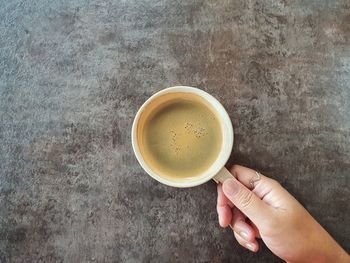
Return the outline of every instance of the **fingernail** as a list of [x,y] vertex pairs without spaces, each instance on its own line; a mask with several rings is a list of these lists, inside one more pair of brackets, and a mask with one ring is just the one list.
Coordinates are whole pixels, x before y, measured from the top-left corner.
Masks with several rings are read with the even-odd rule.
[[243,239],[248,240],[248,234],[246,232],[242,231],[238,234],[243,238]]
[[223,190],[225,194],[230,196],[234,195],[238,192],[239,188],[239,186],[236,180],[234,179],[229,179],[225,181],[224,180],[223,186]]
[[220,227],[222,224],[222,218],[219,213],[218,218]]
[[254,248],[252,244],[248,243],[246,244],[246,248],[247,248],[252,251],[254,251]]

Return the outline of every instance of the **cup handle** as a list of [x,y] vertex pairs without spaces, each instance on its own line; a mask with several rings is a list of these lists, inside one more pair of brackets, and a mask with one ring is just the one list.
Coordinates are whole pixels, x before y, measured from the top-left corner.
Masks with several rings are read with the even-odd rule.
[[233,176],[224,166],[213,178],[213,180],[217,183],[222,183],[226,180],[232,178]]

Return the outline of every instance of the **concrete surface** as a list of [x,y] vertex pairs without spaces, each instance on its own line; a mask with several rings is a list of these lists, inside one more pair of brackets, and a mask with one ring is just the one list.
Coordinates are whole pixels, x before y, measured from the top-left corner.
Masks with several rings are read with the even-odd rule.
[[240,248],[229,230],[220,229],[217,222],[215,184],[211,182],[193,189],[176,189],[161,185],[145,175],[132,153],[130,139],[130,128],[137,109],[153,93],[166,87],[180,84],[200,87],[217,97],[227,109],[233,122],[236,136],[231,162],[250,166],[278,180],[297,197],[346,250],[350,249],[349,175],[350,171],[350,2],[346,0],[270,1],[248,0],[216,1],[174,1],[170,0],[128,1],[94,0],[54,1],[0,0],[0,262],[281,262],[264,247],[255,255]]

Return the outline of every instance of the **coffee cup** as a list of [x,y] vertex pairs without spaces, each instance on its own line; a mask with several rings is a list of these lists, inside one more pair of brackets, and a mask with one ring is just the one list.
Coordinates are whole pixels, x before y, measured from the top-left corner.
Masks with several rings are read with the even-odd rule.
[[[159,182],[169,186],[183,188],[196,186],[204,183],[212,179],[217,182],[222,182],[232,176],[224,166],[230,156],[233,147],[234,135],[232,124],[227,112],[218,100],[208,93],[200,89],[186,86],[176,86],[161,90],[150,97],[139,109],[134,119],[131,132],[132,146],[136,157],[142,168],[153,178]],[[202,142],[208,144],[207,149],[203,151],[201,147]],[[181,168],[172,172],[171,167]],[[187,175],[181,177],[182,173]]]

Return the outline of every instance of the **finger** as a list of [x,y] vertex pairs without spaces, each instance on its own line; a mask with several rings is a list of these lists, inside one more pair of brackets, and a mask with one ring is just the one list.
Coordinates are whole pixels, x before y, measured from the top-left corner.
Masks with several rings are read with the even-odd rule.
[[226,227],[231,223],[232,215],[231,207],[228,205],[229,201],[222,191],[222,186],[223,185],[219,184],[217,186],[218,193],[217,204],[217,210],[219,221],[220,226],[222,227]]
[[217,201],[218,205],[222,206],[225,205],[229,205],[232,209],[233,205],[232,202],[227,198],[223,192],[222,188],[222,184],[220,183],[217,184],[218,199]]
[[[248,188],[253,189],[258,188],[259,185],[264,185],[264,186],[273,184],[274,180],[265,176],[260,173],[258,176],[256,171],[252,169],[238,165],[234,165],[230,170],[231,173],[235,175],[235,178]],[[260,198],[259,193],[259,192],[258,191],[257,194]]]
[[251,227],[252,227],[252,228],[254,232],[255,237],[257,238],[261,238],[260,232],[256,225],[250,220],[248,219],[246,219],[246,223]]
[[240,235],[235,232],[234,231],[234,235],[239,244],[244,247],[248,249],[253,252],[257,252],[259,248],[259,246],[256,240],[253,241],[255,242],[248,242],[243,239]]
[[217,209],[219,221],[220,226],[225,228],[225,227],[229,226],[230,223],[232,218],[232,213],[230,207],[226,205],[227,206],[221,207],[217,207]]
[[223,192],[232,203],[251,220],[256,224],[260,226],[265,225],[263,224],[268,224],[270,219],[272,215],[271,207],[264,202],[256,195],[236,179],[227,179],[223,184]]
[[236,208],[233,208],[233,214],[232,227],[234,231],[235,232],[239,234],[246,242],[253,242],[255,239],[255,231],[252,227],[252,226],[248,224],[245,220],[245,217],[241,211]]
[[[235,177],[239,181],[245,186],[253,191],[259,198],[264,200],[268,204],[274,207],[283,207],[283,200],[287,195],[289,196],[287,191],[275,180],[265,176],[259,173],[259,179],[256,171],[239,165],[234,165],[229,171],[236,176]],[[251,187],[253,183],[254,187]]]

